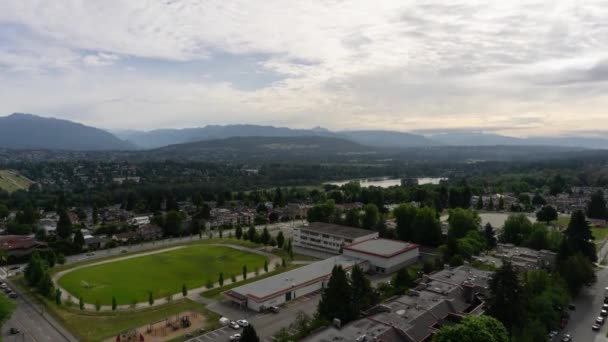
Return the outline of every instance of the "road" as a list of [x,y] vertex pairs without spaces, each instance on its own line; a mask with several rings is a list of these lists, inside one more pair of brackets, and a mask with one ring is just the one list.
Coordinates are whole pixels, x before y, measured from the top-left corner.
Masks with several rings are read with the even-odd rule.
[[[15,299],[16,308],[11,319],[4,323],[2,330],[2,341],[7,342],[18,341],[49,342],[78,341],[73,336],[59,325],[55,320],[42,310],[42,307],[32,303],[20,294],[19,298]],[[10,328],[18,328],[22,333],[15,335],[10,334]],[[12,285],[11,288],[16,289]]]

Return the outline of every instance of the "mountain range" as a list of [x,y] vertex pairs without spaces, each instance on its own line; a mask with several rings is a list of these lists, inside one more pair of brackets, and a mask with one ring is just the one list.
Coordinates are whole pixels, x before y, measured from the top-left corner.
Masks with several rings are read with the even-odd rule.
[[[517,138],[502,135],[476,132],[449,132],[426,135],[394,131],[371,130],[332,131],[319,127],[308,129],[294,129],[282,127],[243,124],[239,125],[209,125],[197,128],[171,129],[163,129],[147,131],[126,130],[111,132],[69,121],[17,113],[4,117],[0,117],[0,148],[15,149],[38,149],[82,151],[156,149],[168,146],[182,144],[181,149],[192,150],[198,148],[205,148],[205,144],[198,146],[190,143],[209,141],[222,141],[226,143],[225,139],[255,137],[275,138],[277,145],[291,145],[284,139],[278,139],[305,137],[308,145],[311,137],[319,138],[319,146],[331,148],[323,138],[334,138],[333,143],[345,147],[345,141],[357,144],[356,151],[369,150],[361,147],[369,147],[384,149],[396,149],[441,146],[552,146],[594,149],[608,149],[608,139],[599,138],[570,136]],[[296,139],[291,146],[302,143]],[[181,148],[173,146],[168,148],[175,149]]]
[[69,150],[91,151],[108,150],[130,150],[137,147],[131,143],[121,140],[112,134],[103,130],[70,121],[51,118],[45,118],[29,114],[16,113],[5,117],[0,117],[0,147],[19,150],[30,149]]

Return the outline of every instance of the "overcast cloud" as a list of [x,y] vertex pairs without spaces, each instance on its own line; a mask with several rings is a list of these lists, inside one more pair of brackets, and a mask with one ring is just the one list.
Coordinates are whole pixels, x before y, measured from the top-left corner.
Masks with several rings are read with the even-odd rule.
[[258,0],[254,1],[154,0],[17,0],[0,1],[0,113],[25,112],[58,117],[112,129],[147,129],[233,123],[275,124],[301,128],[319,125],[334,129],[387,129],[409,131],[474,129],[521,135],[592,132],[608,125],[608,4],[605,0],[567,1],[554,0],[538,1],[401,1],[320,1]]

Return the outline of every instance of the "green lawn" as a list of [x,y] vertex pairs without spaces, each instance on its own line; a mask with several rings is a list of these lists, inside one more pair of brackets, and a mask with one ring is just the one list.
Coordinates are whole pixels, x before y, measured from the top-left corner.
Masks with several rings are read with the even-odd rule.
[[600,243],[605,239],[608,237],[608,228],[606,227],[602,228],[592,228],[592,233],[595,239],[596,244],[597,243]]
[[4,170],[0,170],[0,189],[6,191],[10,193],[19,190],[27,190],[33,182],[30,180],[22,176],[18,173],[14,171]]
[[135,300],[140,303],[148,300],[148,292],[153,292],[155,300],[163,300],[166,296],[180,292],[184,282],[188,289],[204,286],[208,281],[217,282],[219,273],[223,272],[225,279],[229,279],[231,275],[241,275],[243,265],[247,266],[249,272],[263,267],[265,257],[255,254],[221,246],[198,245],[161,253],[127,259],[106,264],[87,267],[68,273],[59,279],[59,284],[75,296],[82,296],[87,303],[94,303],[98,300],[103,304],[109,305],[113,295],[117,300],[118,304],[129,304]]

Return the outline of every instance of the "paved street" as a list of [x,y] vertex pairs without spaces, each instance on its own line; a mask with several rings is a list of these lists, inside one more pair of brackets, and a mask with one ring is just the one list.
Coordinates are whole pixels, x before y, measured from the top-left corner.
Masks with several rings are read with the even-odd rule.
[[[11,319],[4,323],[2,330],[2,340],[6,342],[17,341],[29,341],[40,342],[47,341],[51,342],[74,341],[78,341],[64,329],[51,317],[49,317],[47,313],[41,312],[41,307],[27,301],[21,294],[19,298],[15,299],[16,309]],[[15,335],[9,333],[10,328],[18,328],[22,333]]]
[[606,334],[608,331],[608,324],[605,324],[599,332],[592,331],[591,328],[595,320],[599,315],[604,301],[604,289],[608,284],[608,269],[602,268],[597,273],[597,282],[590,287],[584,287],[579,296],[574,301],[577,310],[571,313],[571,318],[569,324],[561,333],[570,333],[573,337],[573,342],[603,342],[607,341]]

